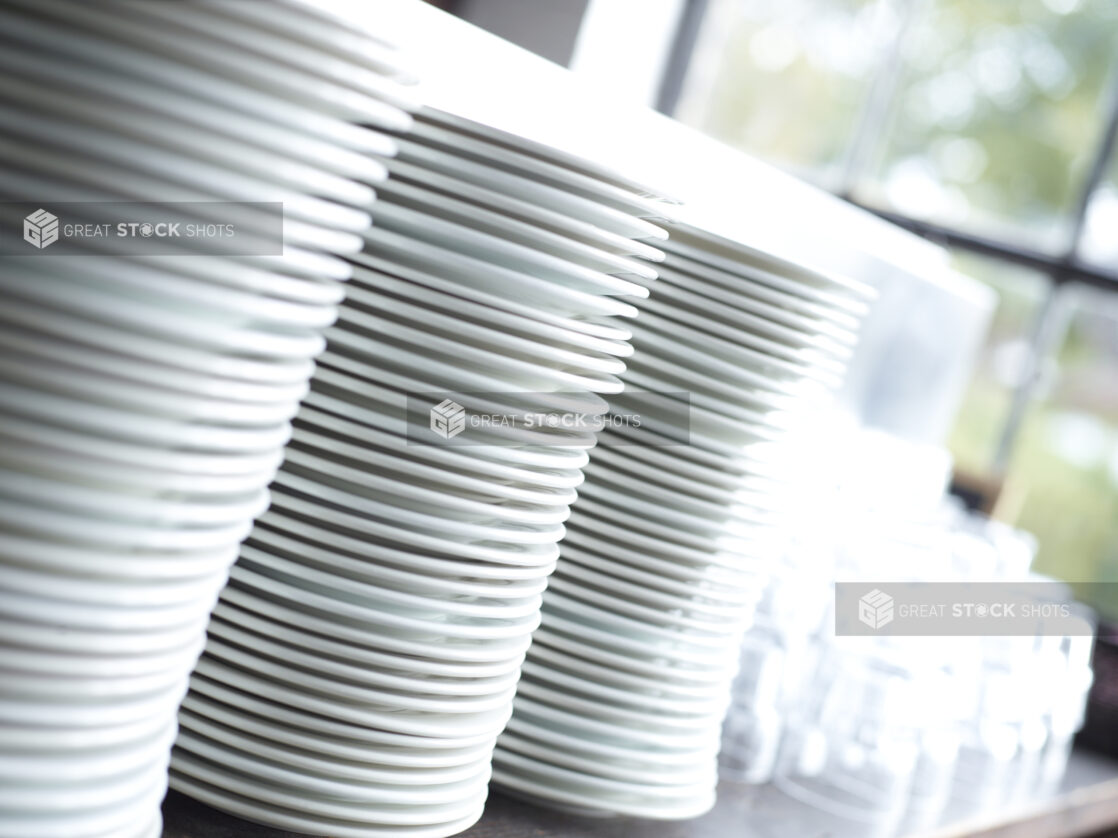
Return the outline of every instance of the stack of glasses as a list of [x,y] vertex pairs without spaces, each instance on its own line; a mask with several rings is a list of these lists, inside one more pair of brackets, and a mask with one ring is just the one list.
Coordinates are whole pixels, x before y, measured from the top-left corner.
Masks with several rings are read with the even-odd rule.
[[[852,489],[828,490],[799,512],[818,529],[797,528],[785,556],[786,574],[775,575],[743,644],[733,701],[723,729],[722,777],[758,785],[751,807],[760,834],[784,835],[792,822],[807,829],[824,818],[836,836],[907,836],[1023,803],[1054,790],[1064,771],[1072,737],[1080,725],[1090,682],[1091,619],[1065,586],[1027,572],[1036,548],[1032,537],[945,504],[927,510],[897,502],[905,487],[893,482],[888,499]],[[1043,606],[1066,606],[1070,619],[1060,621],[1057,632],[1041,618],[1026,637],[834,637],[831,608],[834,578],[888,582],[1001,582],[1006,596]],[[855,462],[873,458],[851,439],[838,448],[864,452]]]

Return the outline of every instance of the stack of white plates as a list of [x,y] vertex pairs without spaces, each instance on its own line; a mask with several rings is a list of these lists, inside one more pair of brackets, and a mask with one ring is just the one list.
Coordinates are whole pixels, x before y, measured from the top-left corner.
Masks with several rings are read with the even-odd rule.
[[849,281],[827,276],[678,222],[669,226],[668,256],[632,327],[634,354],[623,377],[628,388],[673,394],[690,405],[690,421],[656,438],[616,427],[603,433],[570,518],[557,569],[544,598],[543,619],[525,664],[513,716],[495,757],[494,781],[520,793],[579,810],[661,818],[685,818],[700,814],[714,803],[721,721],[728,702],[741,638],[764,587],[767,567],[779,557],[780,516],[789,499],[781,484],[781,438],[836,385],[852,348],[870,289]]
[[[157,836],[176,712],[204,639],[206,620],[253,518],[267,507],[268,491],[327,326],[334,320],[350,265],[329,252],[359,252],[373,194],[363,181],[384,180],[386,168],[367,153],[391,153],[392,139],[355,121],[397,130],[409,126],[389,50],[369,39],[344,54],[332,48],[337,37],[359,40],[355,33],[289,5],[87,3],[7,2],[0,11],[0,201],[33,201],[48,212],[56,201],[201,201],[198,220],[225,222],[218,201],[284,201],[286,253],[270,257],[220,257],[203,245],[190,255],[58,254],[63,244],[27,248],[26,256],[8,259],[0,283],[0,733],[0,837]],[[266,220],[247,211],[236,218],[249,227]]]
[[[288,829],[339,836],[452,835],[479,818],[487,793],[492,747],[506,721],[541,600],[594,433],[542,423],[478,426],[481,415],[506,417],[520,410],[598,416],[607,408],[600,395],[620,392],[629,333],[616,319],[637,313],[622,297],[641,297],[655,271],[631,256],[663,256],[634,237],[663,238],[663,231],[640,218],[655,208],[643,195],[559,154],[442,113],[420,115],[390,166],[392,178],[378,189],[377,226],[367,234],[338,322],[332,329],[265,514],[245,545],[210,627],[210,640],[184,703],[172,785],[232,813]],[[437,435],[430,419],[462,422]]]

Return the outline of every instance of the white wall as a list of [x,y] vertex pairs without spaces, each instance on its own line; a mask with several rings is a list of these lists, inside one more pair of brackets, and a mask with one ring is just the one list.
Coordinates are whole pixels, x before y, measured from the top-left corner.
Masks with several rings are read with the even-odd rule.
[[624,101],[651,107],[655,105],[661,80],[684,6],[684,0],[590,0],[580,28],[569,67],[574,72],[588,79]]

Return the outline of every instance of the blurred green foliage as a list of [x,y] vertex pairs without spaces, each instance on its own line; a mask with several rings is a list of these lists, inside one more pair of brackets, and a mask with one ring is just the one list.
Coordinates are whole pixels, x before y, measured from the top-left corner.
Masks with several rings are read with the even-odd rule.
[[[850,188],[861,199],[958,228],[1023,241],[1033,247],[1064,253],[1070,246],[1071,222],[1087,168],[1099,144],[1118,53],[1118,0],[739,0],[716,0],[699,43],[694,70],[689,74],[678,116],[704,131],[829,188]],[[1118,318],[1097,317],[1089,298],[1070,314],[1068,329],[1043,367],[1041,392],[1027,414],[1013,450],[1001,507],[1012,523],[1037,534],[1041,545],[1037,569],[1073,581],[1118,581]],[[959,466],[973,473],[989,473],[1022,369],[1047,279],[1037,274],[964,256],[959,269],[992,285],[1002,301],[949,444]],[[1118,603],[1092,603],[1118,620]],[[850,159],[865,161],[863,171],[850,171]],[[862,156],[851,154],[861,130]],[[1110,165],[1118,180],[1118,159]]]
[[[859,197],[951,225],[975,227],[1027,240],[1035,246],[1057,249],[1068,245],[1069,220],[1088,165],[1100,139],[1106,98],[1118,45],[1118,4],[1112,0],[782,0],[725,0],[699,47],[712,51],[686,89],[680,116],[715,136],[833,188],[838,185],[860,125],[866,125],[867,168],[851,186]],[[872,92],[884,88],[889,101],[878,117],[865,119]],[[894,70],[889,57],[899,43],[899,66]]]
[[[1042,367],[1039,390],[1013,446],[999,508],[1000,516],[1037,536],[1040,547],[1035,566],[1038,571],[1078,584],[1078,595],[1112,619],[1118,620],[1118,604],[1110,590],[1083,584],[1097,581],[1118,582],[1118,312],[1095,294],[1081,295],[1068,288],[1062,301],[1067,327],[1053,354]],[[1000,296],[1000,306],[949,442],[956,464],[968,473],[988,472],[1009,412],[1015,380],[998,358],[1007,348],[1024,344],[1033,326],[1043,291],[1041,278],[983,260],[964,256],[959,266],[990,284]]]

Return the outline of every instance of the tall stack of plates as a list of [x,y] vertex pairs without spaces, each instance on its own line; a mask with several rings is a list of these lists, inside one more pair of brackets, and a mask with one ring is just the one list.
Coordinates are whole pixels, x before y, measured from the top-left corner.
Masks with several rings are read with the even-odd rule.
[[568,513],[595,437],[591,429],[561,422],[565,416],[593,420],[607,410],[602,396],[619,392],[630,333],[618,318],[637,314],[625,297],[641,298],[656,272],[634,256],[661,258],[662,253],[635,238],[663,238],[663,231],[641,218],[657,209],[642,193],[564,155],[443,113],[426,112],[399,144],[364,252],[355,257],[348,295],[299,416],[285,463],[272,488],[273,503],[248,540],[210,625],[210,640],[184,703],[171,785],[226,811],[279,827],[334,836],[451,835],[478,819],[486,797],[494,742],[509,717],[514,690]]
[[637,437],[620,425],[603,433],[571,515],[559,562],[544,599],[543,618],[526,661],[512,719],[495,755],[494,780],[512,791],[573,809],[669,819],[696,816],[714,803],[721,721],[728,705],[741,637],[764,587],[768,565],[779,557],[780,515],[790,496],[782,489],[781,438],[838,383],[871,291],[862,285],[814,271],[682,223],[672,223],[658,279],[632,326],[634,354],[623,377],[628,388],[672,394],[689,405],[689,422],[660,437]]
[[[385,179],[385,164],[370,157],[395,151],[386,131],[408,128],[398,66],[385,46],[287,3],[163,4],[9,1],[0,8],[0,180],[5,254],[0,312],[0,837],[38,838],[157,836],[176,712],[204,639],[206,620],[254,516],[262,512],[295,414],[351,268],[333,253],[359,252],[374,193],[364,182]],[[71,213],[95,223],[97,210],[58,207],[68,202],[199,202],[181,210],[192,222],[230,222],[221,202],[284,202],[283,255],[239,257],[188,244],[175,256],[50,241]],[[23,241],[9,202],[33,202],[39,238]],[[246,230],[266,231],[268,211],[242,208],[234,218]]]

